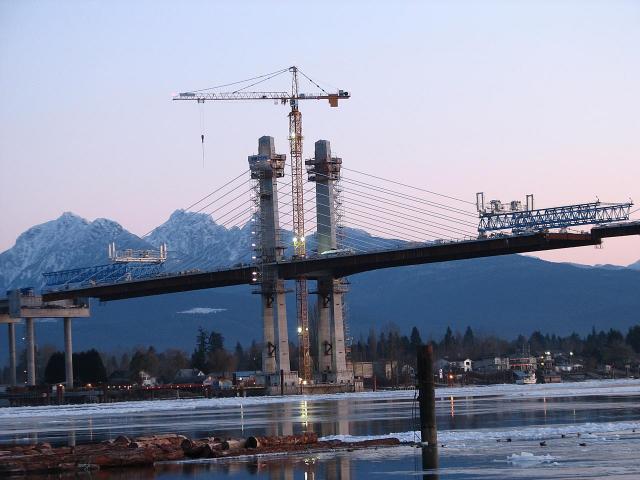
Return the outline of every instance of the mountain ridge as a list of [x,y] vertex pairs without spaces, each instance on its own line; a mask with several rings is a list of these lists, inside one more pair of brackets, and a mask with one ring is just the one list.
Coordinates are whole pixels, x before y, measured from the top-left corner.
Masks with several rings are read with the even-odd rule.
[[[387,325],[395,325],[406,334],[415,324],[426,339],[431,335],[439,338],[447,327],[462,331],[469,325],[476,331],[515,337],[519,333],[527,334],[536,329],[559,334],[586,333],[593,327],[606,330],[616,328],[624,331],[639,320],[637,314],[640,309],[640,270],[633,268],[603,268],[550,262],[522,255],[502,256],[372,271],[349,277],[350,289],[346,296],[349,327],[354,338],[364,335],[373,327],[378,332]],[[86,220],[68,211],[55,220],[32,227],[19,236],[14,247],[0,254],[0,286],[5,288],[37,286],[42,272],[107,263],[106,244],[112,240],[120,247],[147,248],[165,241],[177,256],[177,267],[193,263],[209,268],[246,261],[250,254],[250,227],[225,229],[205,215],[176,211],[144,240],[128,232],[119,223],[106,219]],[[95,346],[107,350],[152,344],[159,348],[177,347],[191,351],[198,326],[223,332],[228,348],[240,340],[244,345],[254,339],[260,341],[262,335],[258,297],[252,294],[250,285],[126,300],[101,304],[92,302],[92,318],[74,321],[74,343],[78,350]],[[39,342],[62,346],[62,322],[48,320],[37,323]],[[295,298],[289,294],[287,301],[291,339],[295,340]],[[352,231],[353,235],[369,235],[362,231]],[[285,242],[290,244],[290,234],[285,233]],[[308,247],[313,250],[313,238]]]

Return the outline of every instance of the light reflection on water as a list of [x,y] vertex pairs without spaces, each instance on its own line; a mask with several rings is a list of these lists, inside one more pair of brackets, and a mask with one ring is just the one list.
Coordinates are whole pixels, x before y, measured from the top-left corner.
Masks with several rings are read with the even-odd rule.
[[[151,411],[113,415],[24,417],[14,420],[4,417],[0,422],[0,443],[28,443],[45,440],[58,445],[99,441],[125,434],[131,436],[164,432],[181,433],[191,437],[217,436],[236,437],[255,435],[288,435],[309,431],[317,432],[320,437],[334,435],[383,435],[392,432],[405,432],[417,429],[416,409],[411,395],[389,399],[342,397],[337,400],[292,399],[281,403],[216,406],[200,406],[191,410]],[[132,471],[99,473],[91,478],[163,478],[208,477],[290,479],[346,479],[394,473],[399,478],[431,475],[422,471],[422,454],[410,446],[366,452],[351,452],[281,457],[265,457],[239,461],[189,463]],[[640,397],[636,395],[618,395],[519,398],[510,396],[458,397],[446,396],[437,401],[438,430],[492,430],[593,422],[640,421]],[[472,471],[474,478],[507,478],[514,467],[505,464],[506,456],[525,451],[541,454],[537,440],[506,443],[485,442],[447,445],[439,451],[440,472],[447,472],[446,478],[466,478]],[[553,478],[553,468],[565,468],[568,461],[575,461],[574,471],[579,471],[577,463],[600,462],[591,466],[592,471],[613,460],[617,469],[633,469],[629,462],[640,448],[640,432],[637,437],[629,436],[616,440],[606,439],[602,442],[617,442],[612,456],[613,445],[606,444],[606,449],[593,447],[591,452],[577,446],[575,439],[554,440],[553,449],[544,450],[564,459],[561,466],[525,470],[518,465],[518,477],[534,478],[547,473]]]

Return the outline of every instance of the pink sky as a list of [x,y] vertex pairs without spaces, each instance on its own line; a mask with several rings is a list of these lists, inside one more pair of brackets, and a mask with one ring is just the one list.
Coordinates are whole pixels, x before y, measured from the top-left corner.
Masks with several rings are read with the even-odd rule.
[[[206,105],[207,161],[203,169],[200,148],[200,120],[198,106],[170,101],[171,93],[245,78],[295,64],[320,81],[351,91],[354,97],[336,110],[311,102],[303,107],[306,152],[311,152],[314,139],[328,138],[347,166],[474,201],[476,191],[485,191],[488,197],[509,200],[535,192],[538,206],[562,205],[599,199],[606,201],[640,200],[640,29],[640,3],[635,1],[411,2],[325,2],[314,4],[247,2],[173,4],[161,2],[2,2],[0,8],[0,165],[2,169],[0,251],[10,248],[21,231],[70,211],[90,219],[107,216],[140,235],[166,220],[173,210],[185,206],[243,170],[260,134],[274,135],[279,151],[286,151],[286,108],[264,103]],[[583,248],[540,255],[555,261],[625,264],[640,260],[640,238],[606,240],[604,249]],[[301,23],[295,36],[291,32],[289,16],[294,4]]]

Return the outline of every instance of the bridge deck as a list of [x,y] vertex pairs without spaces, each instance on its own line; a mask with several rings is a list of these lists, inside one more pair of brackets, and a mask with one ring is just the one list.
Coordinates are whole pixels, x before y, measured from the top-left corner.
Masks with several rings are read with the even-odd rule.
[[[301,274],[311,279],[326,275],[332,275],[337,278],[378,269],[457,260],[594,245],[600,244],[603,238],[640,234],[640,222],[628,222],[623,224],[595,227],[588,233],[534,233],[465,241],[453,243],[414,246],[408,248],[298,260],[290,260],[274,264],[283,279],[293,279]],[[244,266],[224,270],[164,276],[148,279],[43,293],[43,302],[82,297],[90,297],[107,301],[237,285],[251,285],[253,267]],[[0,300],[0,314],[5,309],[6,301]]]

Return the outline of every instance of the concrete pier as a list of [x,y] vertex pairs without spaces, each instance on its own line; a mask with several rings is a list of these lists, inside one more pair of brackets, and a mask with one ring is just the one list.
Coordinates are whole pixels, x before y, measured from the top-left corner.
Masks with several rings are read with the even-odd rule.
[[[64,318],[65,360],[67,386],[73,387],[72,345],[71,326],[71,318],[85,318],[90,316],[90,312],[88,299],[83,297],[47,302],[43,301],[42,295],[37,295],[32,288],[7,291],[8,301],[8,322],[16,322],[23,318],[26,318],[27,356],[27,385],[36,386],[36,366],[35,355],[36,351],[34,321],[35,318]],[[12,334],[15,335],[15,331],[10,328],[10,352]],[[15,336],[13,346],[15,358]]]
[[274,300],[273,295],[269,295],[264,293],[261,295],[262,301],[263,341],[264,345],[262,353],[262,366],[263,372],[268,372],[273,374],[278,370],[277,366],[275,353],[276,349],[276,334],[274,320]]
[[[348,384],[353,382],[353,372],[347,369],[343,311],[343,295],[345,288],[340,279],[328,276],[318,279],[318,368],[317,381],[324,382]],[[342,159],[331,156],[330,141],[320,140],[315,143],[315,157],[306,161],[309,179],[316,184],[316,198],[318,255],[337,249],[337,226],[335,182],[339,179]]]
[[16,386],[17,384],[16,367],[17,369],[16,352],[15,325],[14,321],[7,324],[8,328],[9,352],[9,373],[10,377],[9,382],[11,386]]
[[35,343],[34,318],[26,318],[27,340],[27,384],[30,386],[36,386],[35,358]]
[[286,299],[284,280],[276,280],[277,316],[278,320],[277,331],[278,336],[277,359],[277,368],[285,373],[290,372],[290,363],[289,344],[287,324]]
[[69,317],[64,317],[64,332],[65,354],[65,382],[66,388],[72,389],[74,385],[73,370],[73,363],[72,356],[73,352],[72,347],[72,319]]
[[318,366],[319,380],[323,382],[328,382],[327,374],[331,372],[332,366],[332,354],[331,325],[331,307],[332,303],[331,294],[331,282],[324,279],[318,281],[318,300],[317,304],[318,316]]
[[278,278],[275,269],[261,265],[276,262],[282,259],[285,247],[281,244],[278,203],[278,178],[283,177],[286,155],[275,154],[274,137],[264,136],[259,139],[258,154],[248,157],[251,174],[251,178],[258,181],[258,214],[254,221],[256,262],[260,271],[260,293],[262,297],[263,335],[263,372],[269,385],[281,385],[281,371],[288,384],[297,383],[291,379],[286,307],[286,293],[284,281]]

